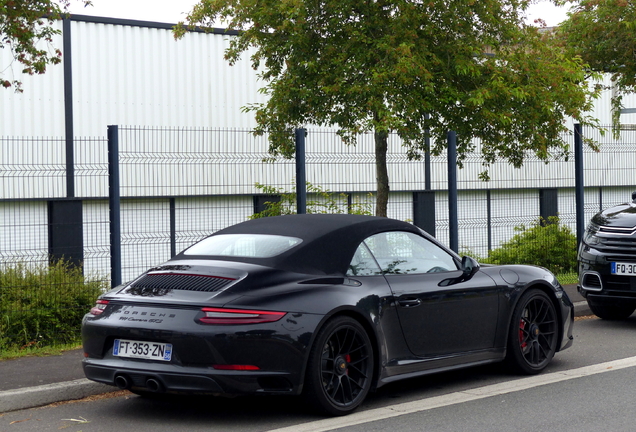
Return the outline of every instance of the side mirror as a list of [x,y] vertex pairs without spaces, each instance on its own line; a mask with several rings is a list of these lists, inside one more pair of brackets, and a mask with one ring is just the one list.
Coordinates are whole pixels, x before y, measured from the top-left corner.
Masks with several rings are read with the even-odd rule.
[[474,259],[465,255],[462,259],[461,266],[462,274],[455,278],[451,278],[442,280],[437,286],[448,286],[462,282],[471,279],[474,275],[480,268],[479,263]]
[[463,280],[467,280],[473,277],[473,276],[480,268],[479,264],[474,258],[465,255],[462,259],[462,264]]

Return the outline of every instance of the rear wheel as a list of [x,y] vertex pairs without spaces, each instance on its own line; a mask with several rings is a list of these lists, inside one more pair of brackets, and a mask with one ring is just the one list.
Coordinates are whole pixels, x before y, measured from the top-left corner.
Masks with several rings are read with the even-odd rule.
[[636,310],[636,306],[632,304],[604,304],[588,299],[587,298],[588,305],[593,313],[600,318],[607,320],[623,320],[628,318]]
[[364,328],[355,320],[349,317],[342,316],[327,322],[319,332],[310,353],[305,386],[304,395],[311,405],[324,413],[332,415],[345,415],[357,408],[365,398],[371,386],[374,362],[371,342]]
[[506,360],[516,371],[528,374],[535,374],[543,370],[549,364],[556,351],[558,335],[558,325],[555,307],[548,295],[537,289],[530,289],[523,294],[515,308],[510,326]]

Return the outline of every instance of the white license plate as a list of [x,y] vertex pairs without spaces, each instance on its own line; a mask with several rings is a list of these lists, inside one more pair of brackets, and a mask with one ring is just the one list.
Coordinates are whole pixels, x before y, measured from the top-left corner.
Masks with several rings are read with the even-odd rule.
[[172,348],[172,344],[162,343],[115,339],[114,343],[113,352],[114,356],[166,361],[171,361]]
[[631,276],[636,276],[636,263],[611,262],[611,274]]

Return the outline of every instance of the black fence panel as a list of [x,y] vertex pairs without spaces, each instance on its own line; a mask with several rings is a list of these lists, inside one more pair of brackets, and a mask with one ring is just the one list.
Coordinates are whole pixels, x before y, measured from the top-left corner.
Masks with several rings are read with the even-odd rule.
[[[0,352],[10,339],[26,345],[52,339],[64,340],[67,329],[54,327],[48,317],[70,316],[77,323],[99,292],[111,286],[113,240],[109,211],[108,137],[74,139],[74,197],[67,196],[66,140],[55,138],[0,138]],[[293,203],[296,175],[294,159],[272,158],[268,151],[267,136],[254,136],[251,130],[229,129],[160,128],[118,126],[117,137],[119,142],[120,204],[119,212],[121,255],[121,278],[124,282],[165,261],[194,242],[225,227],[245,220],[267,207],[266,202]],[[574,157],[553,160],[548,164],[530,155],[521,170],[500,162],[488,168],[491,181],[481,181],[477,175],[485,169],[477,153],[465,159],[457,174],[458,252],[484,257],[514,236],[516,227],[529,225],[555,214],[576,233],[577,220]],[[373,134],[361,134],[355,146],[346,146],[333,131],[307,130],[305,146],[307,190],[307,211],[374,211],[375,174]],[[397,136],[389,136],[388,168],[391,187],[388,216],[418,224],[446,244],[450,242],[448,163],[446,156],[435,156],[409,161]],[[587,147],[583,152],[584,180],[584,221],[603,208],[630,200],[636,185],[632,167],[636,166],[636,130],[622,130],[617,140],[610,131],[604,135],[584,127],[583,136],[601,143],[599,153]],[[56,264],[63,257],[76,269],[81,262],[81,273],[71,280],[50,280],[36,272]],[[20,315],[28,317],[29,326],[16,324]],[[15,300],[17,292],[29,292],[21,301]]]

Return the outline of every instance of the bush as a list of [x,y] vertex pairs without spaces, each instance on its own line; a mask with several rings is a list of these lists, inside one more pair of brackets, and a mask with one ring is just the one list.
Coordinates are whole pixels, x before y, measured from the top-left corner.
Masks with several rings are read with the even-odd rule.
[[488,255],[487,262],[495,264],[531,264],[544,267],[557,274],[576,272],[577,266],[577,239],[568,226],[561,225],[558,217],[550,217],[547,222],[541,218],[529,227],[523,225],[515,228],[516,233],[509,241],[504,243],[498,248],[491,251]]
[[107,282],[94,278],[85,278],[81,269],[61,260],[49,266],[44,265],[32,266],[20,264],[0,270],[0,352],[9,349],[55,345],[78,342],[80,338],[80,328],[82,317],[94,304],[96,297],[108,288]]
[[[306,213],[344,213],[372,215],[372,202],[361,202],[357,201],[348,206],[346,194],[340,193],[333,193],[320,187],[307,182],[306,185],[308,197],[311,195],[313,199],[308,199],[306,204]],[[255,187],[265,194],[280,196],[280,201],[265,202],[266,209],[259,213],[252,215],[250,219],[291,214],[297,214],[296,195],[295,188],[290,192],[285,192],[284,189],[260,184],[256,183]]]

